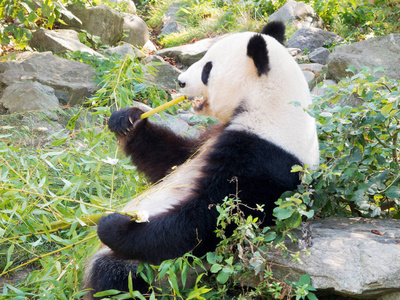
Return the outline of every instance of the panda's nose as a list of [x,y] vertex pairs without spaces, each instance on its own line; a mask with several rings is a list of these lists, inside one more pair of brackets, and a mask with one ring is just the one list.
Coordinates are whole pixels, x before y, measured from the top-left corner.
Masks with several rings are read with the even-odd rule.
[[183,82],[179,80],[178,79],[178,83],[181,88],[184,88],[186,85],[187,84]]

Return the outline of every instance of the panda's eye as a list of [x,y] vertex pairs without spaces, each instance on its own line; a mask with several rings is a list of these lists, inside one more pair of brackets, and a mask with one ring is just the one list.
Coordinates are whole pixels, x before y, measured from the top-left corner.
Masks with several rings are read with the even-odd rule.
[[212,67],[212,62],[210,61],[204,65],[201,77],[202,82],[206,85],[208,84],[208,81],[209,77]]

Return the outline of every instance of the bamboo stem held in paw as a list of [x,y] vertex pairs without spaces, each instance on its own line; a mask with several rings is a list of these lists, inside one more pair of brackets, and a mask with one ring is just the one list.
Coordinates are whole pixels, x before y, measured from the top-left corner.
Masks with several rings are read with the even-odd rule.
[[183,101],[184,100],[188,99],[187,96],[181,96],[170,101],[151,110],[142,114],[140,117],[140,119],[144,119],[167,108],[178,103]]

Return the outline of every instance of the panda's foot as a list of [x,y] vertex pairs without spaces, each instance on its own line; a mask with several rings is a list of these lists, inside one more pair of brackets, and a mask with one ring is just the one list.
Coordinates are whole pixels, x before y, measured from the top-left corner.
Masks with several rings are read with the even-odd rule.
[[133,290],[137,290],[142,293],[148,292],[149,286],[137,273],[137,269],[140,263],[139,261],[126,260],[119,258],[107,248],[104,248],[95,255],[95,259],[90,263],[89,270],[86,274],[84,288],[89,290],[89,293],[83,298],[86,300],[99,300],[103,297],[94,297],[95,294],[99,292],[112,289],[122,291],[120,292],[125,292],[129,291],[129,276],[131,274]]
[[108,126],[111,132],[113,132],[117,135],[126,135],[136,129],[139,124],[146,122],[146,119],[140,119],[140,116],[144,113],[141,109],[134,107],[122,109],[118,111],[113,112],[108,122]]

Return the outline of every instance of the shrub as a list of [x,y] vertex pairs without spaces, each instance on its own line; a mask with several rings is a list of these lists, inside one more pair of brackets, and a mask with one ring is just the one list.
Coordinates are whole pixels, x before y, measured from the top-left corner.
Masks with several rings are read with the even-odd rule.
[[[399,217],[399,200],[400,196],[399,177],[399,146],[398,135],[400,131],[400,108],[399,81],[389,79],[385,77],[374,77],[380,69],[374,69],[372,75],[369,68],[363,68],[361,72],[341,81],[337,86],[330,87],[325,95],[318,99],[311,111],[318,121],[319,126],[320,146],[322,157],[320,169],[311,176],[315,181],[312,196],[315,208],[321,216],[337,214],[370,217],[382,216],[391,217]],[[355,99],[358,105],[352,106],[342,103],[351,97]],[[355,72],[353,67],[350,71]]]

